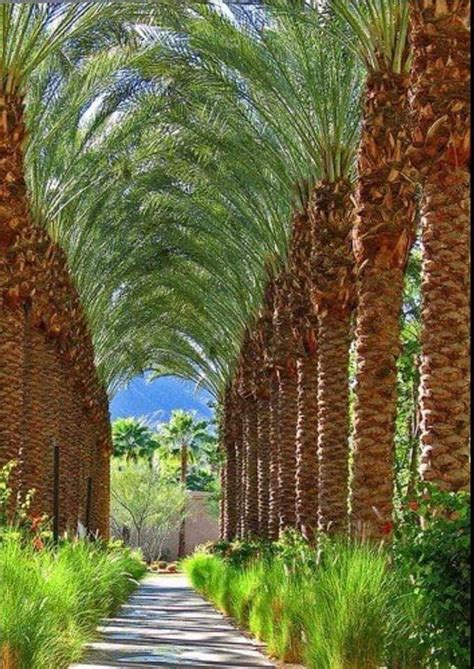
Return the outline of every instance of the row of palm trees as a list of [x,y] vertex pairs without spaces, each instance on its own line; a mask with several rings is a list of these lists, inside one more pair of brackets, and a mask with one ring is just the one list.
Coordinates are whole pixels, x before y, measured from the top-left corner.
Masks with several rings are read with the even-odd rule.
[[[272,0],[265,4],[264,26],[239,25],[221,9],[199,2],[162,3],[114,3],[87,11],[102,12],[106,31],[74,32],[72,14],[56,41],[50,37],[61,24],[49,17],[31,39],[48,38],[38,58],[30,60],[20,87],[27,98],[30,137],[26,157],[30,215],[64,248],[93,339],[98,375],[110,393],[144,370],[194,379],[219,401],[225,458],[222,532],[228,538],[258,534],[274,538],[287,527],[298,527],[310,538],[316,529],[345,530],[349,523],[371,535],[390,534],[393,497],[393,451],[396,411],[396,377],[405,268],[421,216],[423,267],[423,320],[420,409],[423,477],[451,490],[466,487],[468,450],[467,250],[468,144],[468,0],[331,0],[321,3],[294,3]],[[17,41],[37,10],[17,7],[11,19]],[[351,403],[349,362],[355,366],[355,404]]]
[[[412,3],[410,10],[406,3],[366,3],[367,14],[353,3],[336,1],[331,4],[338,18],[346,20],[360,42],[356,48],[367,72],[355,179],[352,184],[350,169],[334,178],[322,170],[321,178],[313,184],[304,207],[294,213],[288,262],[273,281],[273,303],[265,306],[273,317],[270,339],[256,346],[250,343],[259,337],[259,321],[250,327],[242,347],[239,367],[226,392],[233,398],[226,404],[224,441],[227,454],[225,514],[223,532],[226,538],[255,535],[277,537],[277,528],[298,527],[308,536],[316,529],[339,531],[347,528],[349,504],[353,529],[374,536],[391,533],[393,489],[393,454],[396,412],[396,365],[400,350],[400,317],[407,258],[416,236],[417,186],[421,186],[423,257],[423,316],[421,406],[422,477],[452,491],[468,486],[468,400],[467,273],[468,269],[467,178],[468,30],[466,25],[468,4]],[[354,307],[356,375],[351,489],[349,494],[349,403],[348,370],[352,313]],[[423,175],[441,166],[444,180],[433,193]],[[459,238],[444,237],[434,220],[453,226],[452,211]],[[277,426],[260,428],[263,434],[273,434],[273,439],[258,438],[259,412]],[[318,457],[300,443],[309,432],[313,447],[317,443]],[[305,340],[305,325],[313,318],[309,331],[315,341],[312,347]],[[428,212],[428,200],[434,196],[442,210]],[[441,317],[445,308],[449,313],[449,334]],[[428,149],[429,135],[444,138]],[[445,303],[439,312],[432,299],[435,295]],[[419,134],[427,115],[430,121],[424,137]],[[305,402],[318,398],[311,415]],[[240,504],[235,505],[235,488],[240,486]],[[332,88],[325,69],[326,95]],[[338,151],[354,148],[330,143]]]
[[[0,120],[0,446],[0,463],[15,461],[12,484],[16,492],[24,494],[33,489],[31,514],[54,516],[59,530],[77,531],[79,521],[91,532],[109,533],[109,456],[111,448],[110,424],[107,392],[97,376],[90,326],[68,268],[68,260],[54,232],[70,196],[68,185],[69,176],[64,161],[56,166],[63,171],[61,189],[48,172],[47,155],[44,151],[45,136],[52,141],[66,129],[52,115],[40,114],[37,106],[41,98],[43,106],[58,107],[59,80],[96,50],[101,51],[110,46],[110,29],[123,24],[124,14],[113,7],[75,5],[64,7],[41,4],[19,5],[12,3],[0,7]],[[81,104],[81,91],[76,90],[76,98],[68,99],[68,113],[74,115]]]

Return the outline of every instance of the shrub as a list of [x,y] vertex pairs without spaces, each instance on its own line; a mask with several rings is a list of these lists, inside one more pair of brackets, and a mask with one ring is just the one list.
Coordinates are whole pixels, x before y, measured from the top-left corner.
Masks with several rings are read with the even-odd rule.
[[406,507],[399,525],[394,546],[394,558],[398,569],[404,571],[411,583],[421,608],[427,611],[427,615],[418,618],[412,632],[415,643],[424,648],[428,657],[427,664],[431,667],[466,669],[470,668],[470,499],[468,493],[447,493],[426,485]]

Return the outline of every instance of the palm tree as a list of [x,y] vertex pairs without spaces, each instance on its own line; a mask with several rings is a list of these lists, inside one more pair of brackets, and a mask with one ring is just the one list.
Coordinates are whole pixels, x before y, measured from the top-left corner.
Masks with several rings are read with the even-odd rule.
[[[160,445],[160,452],[166,457],[179,460],[180,472],[180,479],[182,486],[186,489],[189,463],[197,459],[201,450],[211,437],[208,430],[208,423],[204,420],[197,420],[192,413],[181,410],[173,410],[169,422],[161,426],[157,439]],[[179,535],[178,558],[185,556],[185,520],[184,517],[180,527]]]
[[451,491],[467,489],[469,482],[469,190],[470,115],[469,94],[470,62],[469,52],[470,36],[470,2],[466,0],[454,3],[410,1],[410,36],[413,49],[410,96],[413,123],[412,144],[409,154],[416,176],[422,184],[422,310],[420,407],[421,411],[421,472],[423,478]]
[[393,500],[393,457],[396,409],[396,365],[400,350],[400,318],[405,270],[409,251],[414,240],[416,207],[415,184],[407,177],[409,140],[408,95],[410,52],[407,39],[408,5],[404,0],[331,0],[330,6],[346,23],[352,37],[343,36],[344,42],[351,46],[367,70],[366,88],[363,101],[362,135],[358,154],[357,219],[354,235],[354,252],[356,265],[358,306],[355,331],[357,359],[353,483],[351,508],[354,529],[373,537],[391,533]]
[[158,444],[156,436],[149,427],[142,422],[133,418],[122,418],[114,421],[112,428],[113,454],[117,457],[124,457],[128,461],[137,461],[142,458],[147,459],[151,467],[153,456]]

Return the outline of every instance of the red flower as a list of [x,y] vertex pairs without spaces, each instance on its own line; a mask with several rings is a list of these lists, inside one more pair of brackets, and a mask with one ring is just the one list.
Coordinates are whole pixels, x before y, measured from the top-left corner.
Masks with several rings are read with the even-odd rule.
[[36,516],[31,518],[31,530],[34,531],[38,530],[41,524],[43,519],[42,516]]
[[44,549],[44,543],[42,539],[38,534],[33,540],[32,543],[33,547],[36,551],[40,551]]
[[416,511],[419,509],[419,505],[418,502],[414,501],[410,501],[412,502],[409,502],[408,506],[412,511]]
[[382,525],[381,528],[381,533],[384,535],[390,535],[393,529],[393,523],[390,521],[388,521]]

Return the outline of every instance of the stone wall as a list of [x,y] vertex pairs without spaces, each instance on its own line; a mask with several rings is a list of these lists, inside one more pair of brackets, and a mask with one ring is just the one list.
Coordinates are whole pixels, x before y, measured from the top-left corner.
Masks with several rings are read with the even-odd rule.
[[[211,493],[203,492],[188,491],[188,515],[186,519],[185,532],[185,537],[186,555],[191,554],[198,545],[211,541],[216,541],[219,537],[219,522],[218,517],[212,514],[209,507],[209,500]],[[177,558],[179,530],[175,530],[165,543],[163,551],[163,559],[173,561]]]

